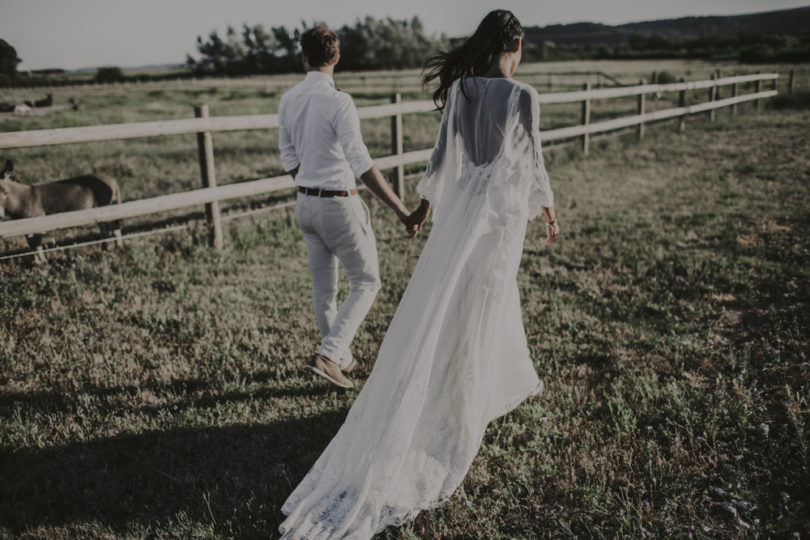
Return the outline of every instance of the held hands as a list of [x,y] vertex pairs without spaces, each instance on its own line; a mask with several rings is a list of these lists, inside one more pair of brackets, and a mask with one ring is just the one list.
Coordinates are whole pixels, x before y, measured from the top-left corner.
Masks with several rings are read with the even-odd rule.
[[423,199],[418,209],[414,212],[410,213],[401,200],[394,192],[376,165],[372,165],[372,167],[360,176],[361,181],[378,197],[387,205],[395,211],[399,219],[403,224],[409,237],[412,238],[420,232],[423,224],[427,218],[430,207],[429,201]]
[[406,228],[406,232],[410,238],[415,237],[422,229],[423,225],[427,219],[430,209],[430,204],[427,200],[423,199],[422,200],[419,207],[411,214],[401,219]]

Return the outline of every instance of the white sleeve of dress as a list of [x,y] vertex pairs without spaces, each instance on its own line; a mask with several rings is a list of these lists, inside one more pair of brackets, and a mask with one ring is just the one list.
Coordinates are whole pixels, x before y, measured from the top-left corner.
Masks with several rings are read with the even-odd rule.
[[541,207],[551,207],[553,204],[553,193],[550,185],[550,181],[545,167],[540,137],[539,120],[540,114],[538,97],[533,88],[529,93],[531,98],[531,114],[529,131],[532,141],[533,174],[532,183],[529,200],[529,219],[533,219],[541,213]]
[[453,112],[451,100],[452,100],[456,84],[454,83],[451,87],[448,93],[448,98],[443,111],[438,135],[425,172],[417,186],[417,191],[422,198],[428,200],[432,206],[436,206],[438,202],[438,186],[445,167],[448,138],[453,133],[448,133],[448,129],[449,119]]

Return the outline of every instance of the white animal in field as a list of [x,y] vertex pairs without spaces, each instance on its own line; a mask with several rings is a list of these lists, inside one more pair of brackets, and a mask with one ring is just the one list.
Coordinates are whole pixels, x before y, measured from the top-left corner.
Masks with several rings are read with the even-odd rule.
[[[84,175],[56,181],[36,184],[27,184],[19,182],[10,175],[13,170],[13,163],[8,159],[0,174],[0,219],[6,216],[11,219],[38,217],[63,212],[92,208],[121,202],[119,186],[114,178],[101,174]],[[102,234],[108,237],[115,236],[120,246],[121,227],[119,221],[99,223]],[[41,245],[42,235],[37,234],[28,236],[29,245],[35,249]]]

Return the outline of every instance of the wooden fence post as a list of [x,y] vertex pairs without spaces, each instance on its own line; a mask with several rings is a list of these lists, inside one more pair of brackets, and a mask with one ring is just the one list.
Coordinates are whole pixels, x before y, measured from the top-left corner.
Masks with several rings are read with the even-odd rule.
[[[213,151],[212,135],[210,131],[197,133],[198,153],[203,187],[207,188],[216,186],[216,182]],[[217,251],[222,250],[223,246],[223,238],[219,202],[217,201],[205,204],[207,221],[211,232],[211,244]],[[195,106],[195,117],[200,118],[205,118],[209,117],[208,105]]]
[[[639,93],[637,101],[637,114],[642,116],[645,112],[645,107],[646,97],[644,93]],[[642,119],[638,125],[638,129],[637,131],[639,141],[644,137],[644,123]],[[642,86],[646,84],[646,80],[641,79],[638,84]]]
[[[401,111],[399,111],[391,117],[391,146],[392,154],[399,156],[403,155],[403,136],[402,115]],[[402,198],[404,194],[404,165],[400,164],[395,168],[394,177],[394,190],[398,197]],[[402,101],[400,93],[394,93],[391,98],[391,104],[398,104]]]
[[[731,93],[731,97],[737,97],[738,93],[738,82],[737,84],[736,82],[732,84]],[[738,107],[736,103],[731,106],[731,114],[736,116]]]
[[[717,86],[711,86],[709,89],[709,102],[713,102],[716,101],[717,93]],[[709,110],[709,118],[711,122],[714,122],[716,118],[716,109],[713,108]],[[716,74],[712,73],[710,77],[712,81],[716,80]]]
[[[761,90],[761,79],[757,79],[755,83],[755,93],[759,93]],[[756,98],[755,103],[755,107],[756,111],[760,111],[761,109],[761,100]],[[758,74],[762,73],[759,71],[757,71],[757,75]]]
[[[679,90],[678,108],[682,108],[686,106],[686,90]],[[686,120],[686,114],[680,115],[679,127],[679,131],[683,132],[685,130]],[[681,83],[685,83],[685,78],[681,77],[679,81]]]
[[[584,127],[590,125],[591,105],[590,97],[588,96],[582,101],[581,112],[581,123]],[[589,133],[583,133],[582,146],[583,154],[587,156],[589,153]],[[590,93],[591,87],[591,82],[586,82],[583,86],[583,90]]]
[[791,69],[789,73],[788,88],[788,95],[792,95],[793,94],[794,84],[794,69]]

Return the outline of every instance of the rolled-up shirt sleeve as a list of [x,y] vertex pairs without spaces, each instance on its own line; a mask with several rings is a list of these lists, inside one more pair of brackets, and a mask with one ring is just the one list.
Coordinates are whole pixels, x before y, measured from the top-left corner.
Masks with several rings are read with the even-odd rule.
[[341,92],[339,103],[334,120],[335,129],[345,157],[355,176],[359,177],[374,165],[367,148],[363,141],[360,129],[360,122],[354,102],[349,95]]
[[285,102],[283,97],[279,104],[278,114],[279,120],[279,134],[278,141],[282,165],[285,171],[294,171],[300,164],[288,127],[284,124],[284,114]]

